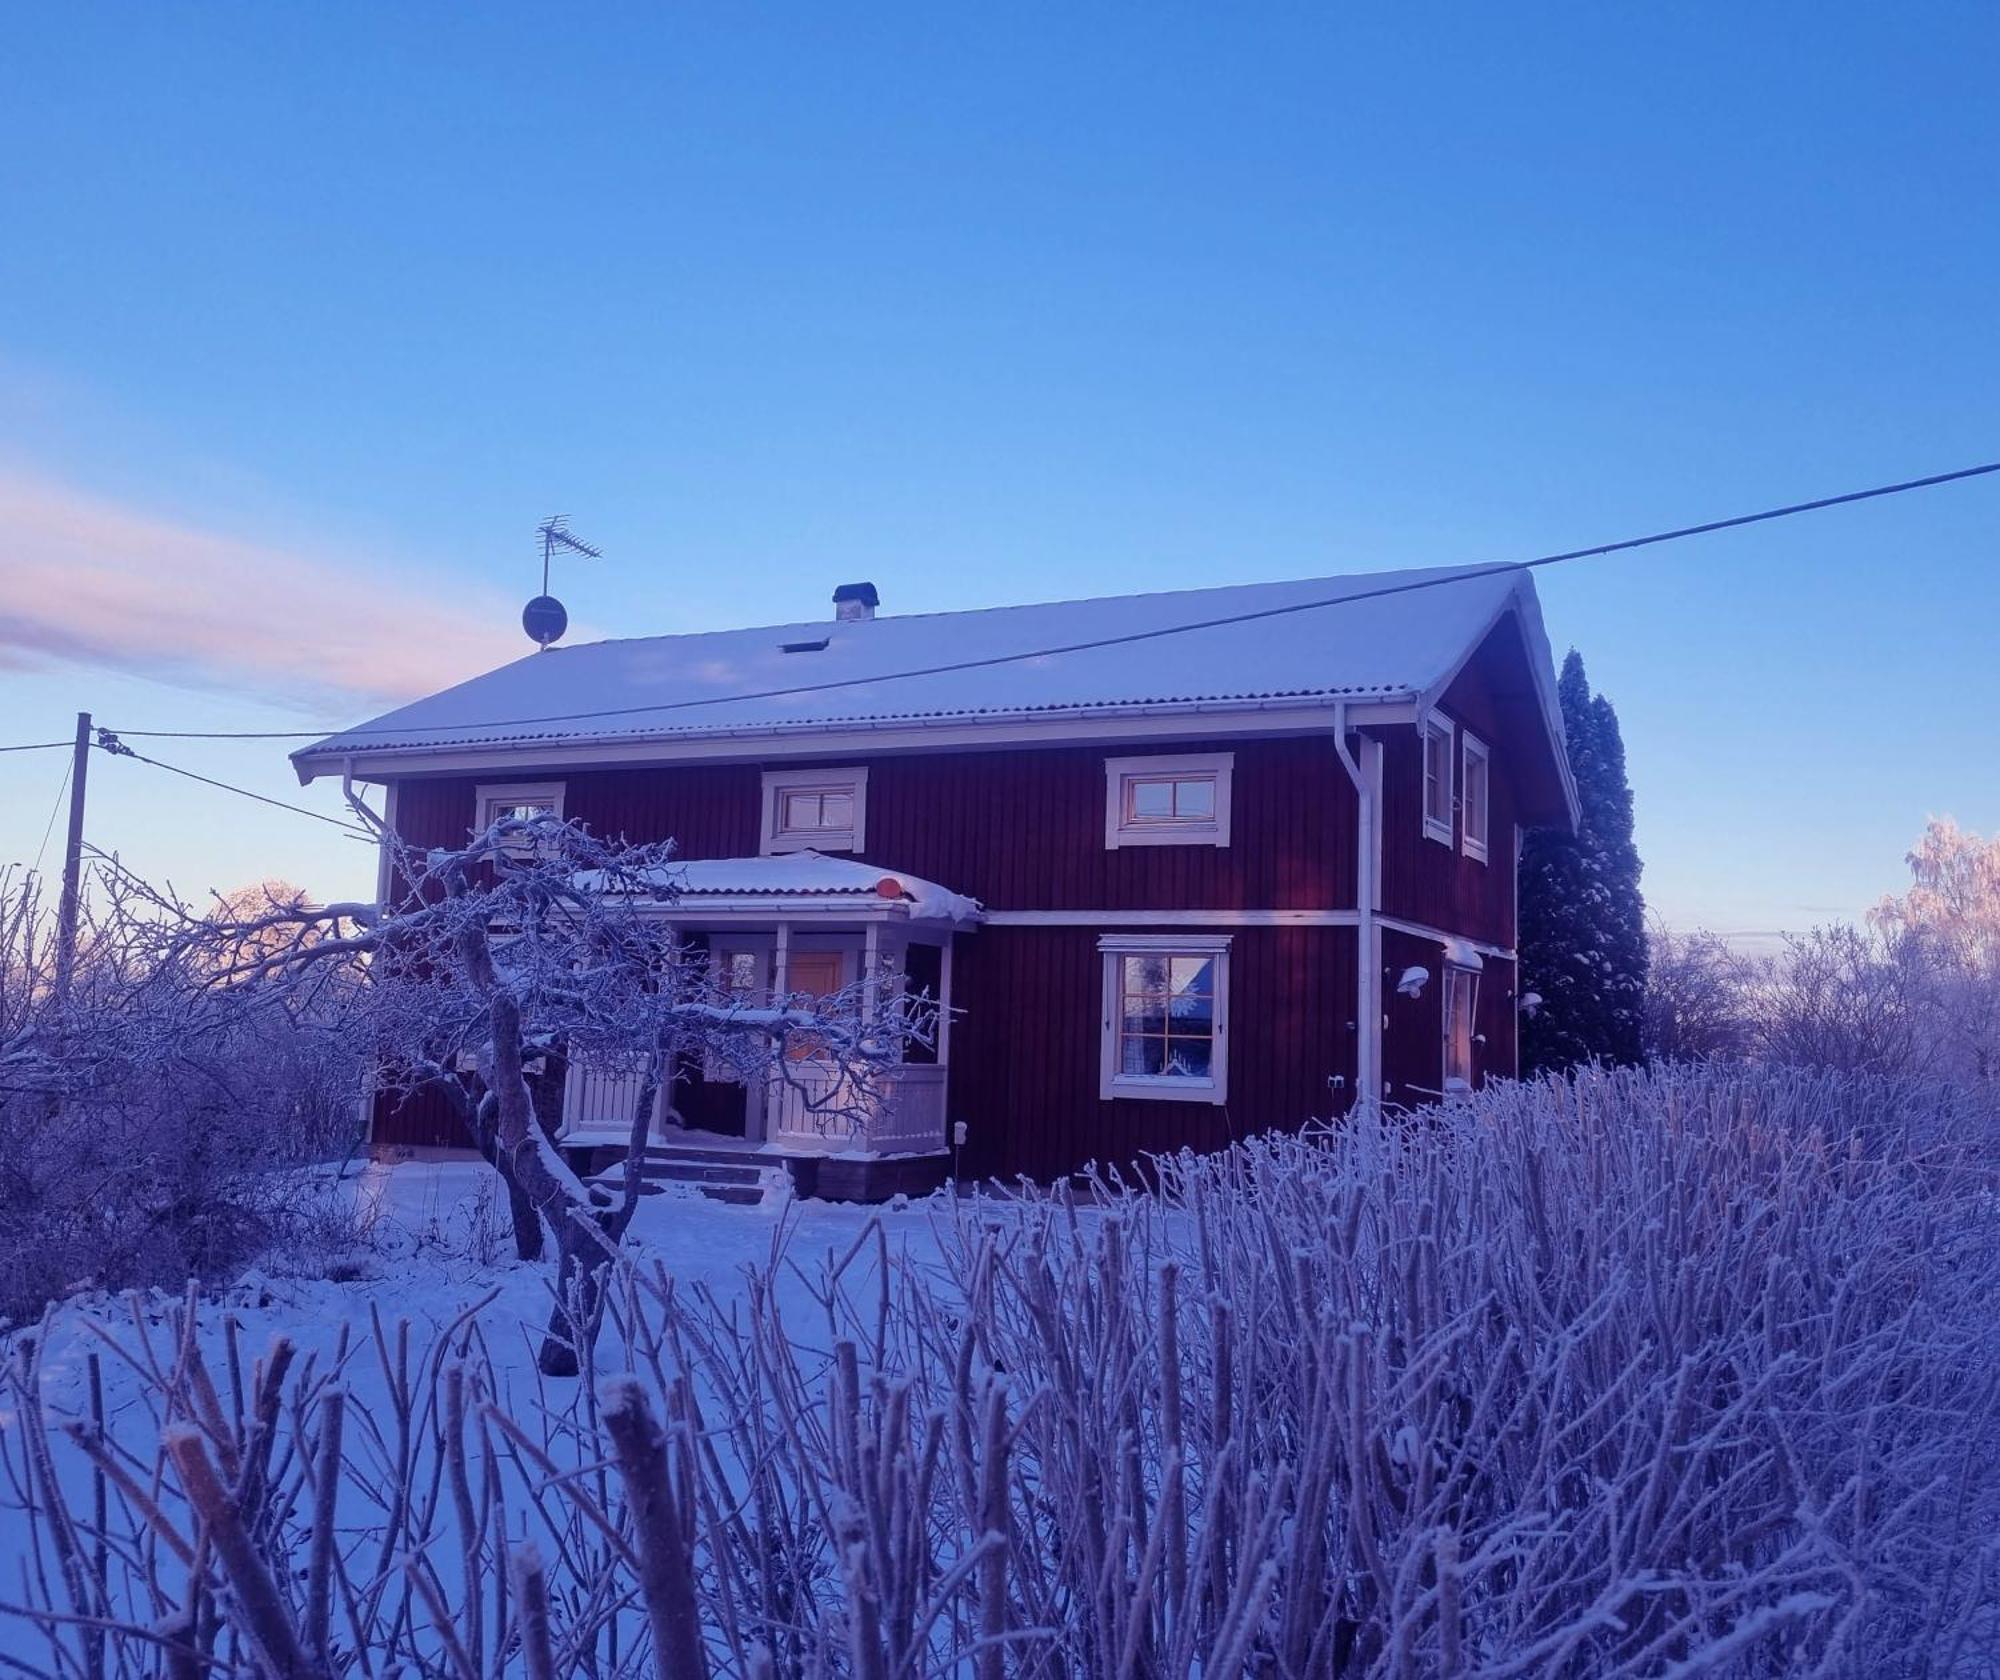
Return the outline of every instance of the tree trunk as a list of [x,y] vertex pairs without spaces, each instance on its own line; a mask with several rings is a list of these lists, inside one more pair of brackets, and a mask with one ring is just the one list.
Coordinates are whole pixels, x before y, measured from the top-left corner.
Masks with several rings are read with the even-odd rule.
[[619,1202],[607,1201],[570,1210],[556,1225],[559,1260],[554,1304],[537,1365],[546,1376],[578,1375],[581,1357],[588,1352],[596,1331],[604,1275],[637,1207],[641,1183],[640,1167],[650,1132],[650,1117],[659,1089],[661,1056],[650,1056],[630,1123]]
[[499,1147],[496,1127],[497,1103],[490,1092],[475,1099],[456,1075],[442,1075],[441,1083],[452,1094],[466,1128],[484,1160],[496,1170],[506,1189],[517,1259],[528,1263],[542,1259],[545,1244],[542,1223],[532,1200],[514,1172],[507,1154]]

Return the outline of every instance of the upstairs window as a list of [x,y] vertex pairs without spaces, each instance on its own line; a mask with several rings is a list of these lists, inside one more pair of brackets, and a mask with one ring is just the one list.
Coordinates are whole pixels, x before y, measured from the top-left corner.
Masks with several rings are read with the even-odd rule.
[[1444,969],[1443,1026],[1443,1088],[1448,1093],[1470,1091],[1473,1081],[1476,1010],[1479,975],[1474,969],[1448,964]]
[[762,853],[768,854],[809,849],[831,852],[863,850],[865,843],[866,768],[854,768],[769,771],[763,777]]
[[1106,935],[1098,941],[1104,967],[1100,1096],[1224,1103],[1227,1089],[1227,1019],[1228,935]]
[[1453,841],[1453,728],[1448,719],[1434,715],[1423,724],[1423,830],[1427,837],[1449,846]]
[[1108,849],[1139,845],[1229,845],[1233,754],[1116,758],[1106,760],[1106,845]]
[[1490,751],[1486,745],[1468,733],[1462,735],[1463,765],[1462,815],[1463,849],[1467,856],[1483,863],[1489,855],[1489,803]]
[[[483,836],[495,822],[506,820],[528,821],[540,817],[563,818],[564,784],[560,782],[481,785],[476,788],[477,819],[475,832]],[[504,849],[512,856],[522,857],[530,855],[533,844],[524,836],[513,836],[505,842]]]

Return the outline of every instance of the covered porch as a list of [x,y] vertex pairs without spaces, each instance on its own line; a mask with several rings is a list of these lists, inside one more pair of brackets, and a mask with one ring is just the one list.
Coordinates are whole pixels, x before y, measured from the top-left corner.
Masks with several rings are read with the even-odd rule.
[[[690,961],[702,964],[714,993],[752,1009],[842,997],[863,1030],[882,1021],[881,1048],[892,1059],[861,1080],[807,1035],[789,1046],[781,1061],[745,1072],[715,1053],[681,1056],[662,1086],[651,1117],[651,1143],[660,1153],[786,1161],[805,1194],[855,1194],[850,1183],[886,1184],[881,1195],[939,1180],[951,1143],[949,1093],[953,936],[981,919],[978,902],[905,873],[807,851],[776,856],[687,862],[672,870],[673,902],[661,906]],[[578,1061],[567,1070],[560,1138],[566,1148],[586,1155],[624,1147],[641,1089],[637,1072]],[[891,1022],[918,1019],[928,1043],[907,1041]],[[904,1162],[902,1170],[857,1172],[854,1163]]]

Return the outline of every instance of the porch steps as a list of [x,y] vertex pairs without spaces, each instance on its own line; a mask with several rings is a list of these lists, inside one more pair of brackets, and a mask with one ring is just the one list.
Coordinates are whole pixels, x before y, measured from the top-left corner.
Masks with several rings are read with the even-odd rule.
[[[664,1194],[670,1186],[683,1186],[713,1201],[746,1206],[761,1204],[769,1190],[785,1183],[785,1167],[748,1150],[667,1143],[649,1146],[641,1162],[641,1194]],[[615,1190],[622,1184],[622,1164],[613,1164],[598,1175],[595,1181]]]

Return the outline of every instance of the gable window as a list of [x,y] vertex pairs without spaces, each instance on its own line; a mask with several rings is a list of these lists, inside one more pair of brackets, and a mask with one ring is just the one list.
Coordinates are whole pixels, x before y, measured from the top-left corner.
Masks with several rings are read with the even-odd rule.
[[761,851],[766,854],[809,849],[824,851],[861,851],[865,844],[866,768],[851,768],[766,771],[763,778]]
[[1230,836],[1232,753],[1106,759],[1106,848],[1141,845],[1228,845]]
[[[560,782],[511,784],[481,784],[476,787],[477,822],[475,832],[482,835],[496,822],[507,820],[527,821],[539,817],[551,817],[560,820],[563,815],[564,784]],[[528,856],[533,844],[524,836],[513,836],[504,843],[504,850],[511,856]]]
[[1227,1089],[1228,936],[1178,935],[1106,935],[1099,940],[1103,972],[1100,1096],[1224,1103]]
[[1449,846],[1453,840],[1453,727],[1448,719],[1434,715],[1423,724],[1423,829],[1426,836]]
[[1449,964],[1444,968],[1443,1027],[1443,1087],[1447,1093],[1470,1091],[1473,1079],[1473,1053],[1479,974],[1473,969]]
[[1489,855],[1489,804],[1490,748],[1467,732],[1462,735],[1463,764],[1462,807],[1463,850],[1468,857],[1485,863]]

